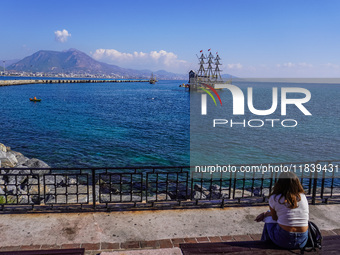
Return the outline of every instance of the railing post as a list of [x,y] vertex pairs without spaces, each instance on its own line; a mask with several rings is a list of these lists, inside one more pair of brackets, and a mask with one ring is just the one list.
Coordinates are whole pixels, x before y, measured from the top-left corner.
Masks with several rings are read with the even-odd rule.
[[[316,198],[317,184],[318,178],[317,180],[318,176],[318,172],[316,169],[314,176],[313,184],[312,199],[312,205],[315,205],[316,203]],[[319,162],[318,160],[316,163],[316,167],[319,163]]]
[[95,169],[91,169],[92,175],[92,195],[93,205],[93,209],[96,209],[96,190],[95,175]]

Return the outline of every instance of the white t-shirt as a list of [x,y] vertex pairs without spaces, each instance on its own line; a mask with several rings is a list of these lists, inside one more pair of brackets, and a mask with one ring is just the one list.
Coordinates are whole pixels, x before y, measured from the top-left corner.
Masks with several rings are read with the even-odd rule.
[[309,214],[309,208],[307,199],[305,195],[306,194],[301,193],[300,195],[301,199],[298,203],[298,207],[293,209],[288,208],[288,207],[284,202],[285,198],[281,195],[274,195],[270,196],[269,201],[269,206],[275,210],[277,214],[278,218],[277,222],[282,225],[296,227],[308,226]]

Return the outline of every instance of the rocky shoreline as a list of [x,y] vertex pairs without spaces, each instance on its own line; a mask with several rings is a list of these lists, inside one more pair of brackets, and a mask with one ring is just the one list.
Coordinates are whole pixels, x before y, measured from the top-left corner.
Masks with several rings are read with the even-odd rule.
[[[0,159],[1,163],[0,178],[0,204],[32,205],[73,204],[85,204],[92,203],[94,197],[96,202],[103,203],[156,201],[199,200],[236,200],[241,199],[253,203],[255,199],[264,202],[268,197],[271,190],[267,187],[244,187],[244,189],[233,188],[226,185],[220,186],[213,183],[204,183],[195,182],[192,187],[181,184],[163,182],[164,187],[156,186],[154,181],[149,183],[145,180],[145,176],[133,181],[129,173],[116,172],[97,172],[93,178],[90,170],[69,170],[60,172],[52,169],[47,163],[35,158],[28,158],[21,153],[11,150],[11,148],[0,143]],[[340,193],[340,189],[336,186],[332,190],[328,187],[324,187],[324,193]],[[316,192],[320,194],[322,188],[318,187]],[[35,168],[41,168],[39,171]]]
[[[53,204],[76,203],[91,203],[93,199],[92,194],[93,187],[92,183],[92,179],[88,177],[86,173],[78,172],[78,174],[62,172],[57,172],[48,169],[51,167],[46,163],[36,158],[29,158],[5,145],[0,143],[0,157],[2,170],[0,172],[0,198],[5,195],[10,204],[38,204],[42,205]],[[222,189],[217,184],[210,187],[205,187],[198,184],[194,185],[193,190],[182,185],[179,186],[177,191],[168,189],[168,192],[160,192],[156,195],[150,188],[149,193],[146,193],[146,185],[142,179],[137,182],[127,183],[118,175],[103,174],[95,177],[95,193],[96,201],[100,201],[103,203],[125,202],[152,201],[167,201],[186,200],[192,197],[194,200],[227,199],[230,191],[233,195],[233,190]],[[235,189],[235,193],[236,197],[242,197],[242,194],[247,197],[251,196],[251,191]],[[44,170],[33,170],[30,168],[44,168]],[[265,194],[257,194],[258,198]],[[121,180],[124,184],[122,185],[118,184]],[[252,191],[256,194],[256,189]]]
[[35,158],[31,158],[31,159],[23,155],[22,153],[11,150],[11,148],[1,143],[0,144],[0,167],[5,168],[51,168],[48,164],[41,160]]

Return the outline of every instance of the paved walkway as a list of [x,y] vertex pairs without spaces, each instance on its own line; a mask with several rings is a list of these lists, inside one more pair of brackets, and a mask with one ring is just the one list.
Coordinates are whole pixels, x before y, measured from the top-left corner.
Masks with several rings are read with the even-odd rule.
[[[268,209],[260,205],[250,207],[237,207],[221,209],[160,210],[152,211],[97,213],[71,213],[4,215],[0,215],[0,226],[1,238],[0,251],[38,249],[85,248],[88,254],[95,254],[107,252],[119,251],[113,254],[140,254],[144,253],[128,253],[127,250],[139,249],[139,252],[147,252],[147,249],[158,249],[165,254],[178,254],[179,243],[235,241],[244,241],[259,240],[263,224],[254,222],[254,218],[260,213]],[[340,205],[319,205],[310,207],[310,219],[316,223],[325,235],[340,235],[340,221],[338,220]]]

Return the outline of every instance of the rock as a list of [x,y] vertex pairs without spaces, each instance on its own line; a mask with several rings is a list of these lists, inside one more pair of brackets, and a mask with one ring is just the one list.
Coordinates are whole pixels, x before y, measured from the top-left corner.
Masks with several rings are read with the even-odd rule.
[[[235,192],[235,198],[241,198],[242,196],[242,189],[236,189]],[[252,193],[250,191],[244,190],[244,193],[243,197],[251,197],[252,195]],[[231,199],[233,199],[233,187],[231,190]]]
[[[50,168],[46,163],[41,160],[34,158],[32,158],[30,159],[23,164],[23,165],[28,167],[31,168]],[[44,173],[42,172],[44,171],[38,170],[41,171],[41,172],[38,173],[40,174]],[[47,170],[47,173],[49,173],[49,170]]]
[[16,186],[14,185],[7,185],[5,188],[5,193],[8,195],[14,195],[18,194],[18,190]]
[[3,152],[7,152],[7,148],[4,144],[0,143],[0,151]]
[[[132,185],[134,190],[144,190],[142,191],[146,190],[147,185],[146,187],[145,183],[137,182],[133,182]],[[151,186],[150,183],[149,183],[148,187],[150,190]]]
[[199,200],[200,199],[206,199],[207,198],[206,195],[200,192],[195,190],[193,193],[193,199]]
[[77,179],[76,178],[68,177],[67,181],[67,185],[73,185],[77,184]]
[[[132,198],[130,195],[122,195],[122,197],[119,195],[112,195],[111,199],[109,194],[101,194],[100,200],[105,203],[106,202],[131,202],[129,201],[136,202],[141,201],[141,196],[134,196],[133,194]],[[90,197],[90,201],[92,201],[92,197]]]
[[171,201],[171,197],[167,194],[163,193],[159,194],[158,193],[157,197],[155,196],[157,195],[154,195],[150,197],[148,197],[148,201],[156,201],[156,198],[157,198],[157,201]]
[[0,195],[4,195],[5,194],[4,187],[5,186],[0,186]]
[[202,193],[206,196],[208,196],[210,192],[209,191],[208,189],[198,184],[195,184],[194,186],[194,190]]
[[211,189],[210,187],[211,191],[217,192],[215,191],[219,192],[221,190],[222,190],[221,186],[217,185],[218,184],[215,184],[211,185]]
[[30,159],[26,157],[23,155],[24,154],[18,153],[14,156],[16,156],[18,163],[17,163],[19,167],[20,164],[20,166],[25,164],[25,163]]
[[[38,159],[34,158],[30,159],[24,156],[22,153],[14,151],[11,150],[10,147],[6,147],[4,144],[0,143],[0,163],[1,163],[0,167],[7,168],[19,167],[36,168],[50,168],[46,163]],[[47,173],[49,173],[49,171],[44,171],[46,172],[40,172],[40,174]]]
[[22,169],[26,168],[27,169],[29,167],[22,165],[18,165],[14,168],[24,168]]
[[44,193],[44,189],[45,187],[46,194],[51,192],[51,190],[49,186],[47,185],[44,186],[44,185],[40,183],[38,187],[37,183],[36,185],[29,185],[29,189],[27,193],[33,195],[38,195],[40,190],[40,194],[42,197]]
[[110,183],[101,183],[100,186],[100,193],[107,194],[117,194],[119,193],[119,189],[118,189],[113,185],[108,184]]
[[1,158],[1,155],[0,157],[0,167],[7,168],[11,168],[16,166],[8,159],[6,158]]
[[18,161],[15,155],[12,151],[8,151],[7,153],[6,151],[6,155],[7,159],[8,159],[15,165],[17,165]]
[[0,157],[1,163],[1,167],[12,167],[16,166],[18,162],[15,156],[12,152],[8,152],[0,151]]
[[191,193],[191,189],[184,184],[183,183],[179,183],[176,192],[176,185],[170,186],[169,187],[168,194],[171,198],[171,199],[175,200],[179,199],[183,200],[190,199]]
[[[212,194],[211,199],[229,199],[229,187],[221,187],[218,185],[214,184],[212,185],[211,186],[211,190]],[[235,198],[238,198],[242,196],[242,189],[236,189],[235,192]],[[249,197],[253,194],[249,191],[247,190],[244,190],[244,197]],[[230,199],[234,199],[232,198],[233,194],[233,188],[231,188],[230,191]]]
[[[50,188],[48,185],[44,185],[46,186],[40,184],[40,186],[36,185],[30,185],[29,187],[29,191],[24,194],[30,195],[29,196],[29,203],[38,204],[40,204],[52,199],[52,197],[54,197],[53,191],[52,189],[52,193]],[[46,192],[44,195],[44,187]],[[39,191],[40,189],[40,193],[39,195]]]
[[[264,197],[262,196],[266,197],[269,196],[269,188],[263,188],[262,191],[262,195],[261,193],[261,189],[259,188],[254,188],[253,191],[253,195],[256,196],[260,196]],[[248,189],[249,192],[251,192],[251,189]]]
[[31,200],[33,204],[37,204],[37,205],[41,204],[41,201],[43,201],[43,197],[36,195],[32,195],[34,196],[30,196]]
[[32,204],[33,202],[31,199],[31,197],[27,195],[22,195],[18,197],[18,204]]
[[46,195],[44,202],[43,200],[40,201],[43,201],[45,205],[46,204],[51,204],[56,203],[56,197],[53,195],[50,194]]
[[40,183],[45,183],[45,185],[56,185],[57,187],[62,186],[66,186],[66,180],[65,176],[61,175],[44,175],[39,178]]
[[5,172],[7,173],[3,175],[3,180],[4,180],[6,184],[15,184],[19,185],[23,183],[27,178],[30,173],[30,171],[28,170],[9,170]]
[[[211,188],[211,199],[218,199],[225,198],[227,196],[228,192],[229,192],[227,188],[225,186],[224,188],[216,184],[212,184],[214,185],[211,185],[210,190]],[[208,198],[210,198],[209,196]]]
[[6,171],[7,174],[12,175],[28,175],[30,174],[30,170],[25,170],[25,168],[21,169],[23,170],[19,169],[21,170],[18,169],[12,170],[11,169],[7,170]]

